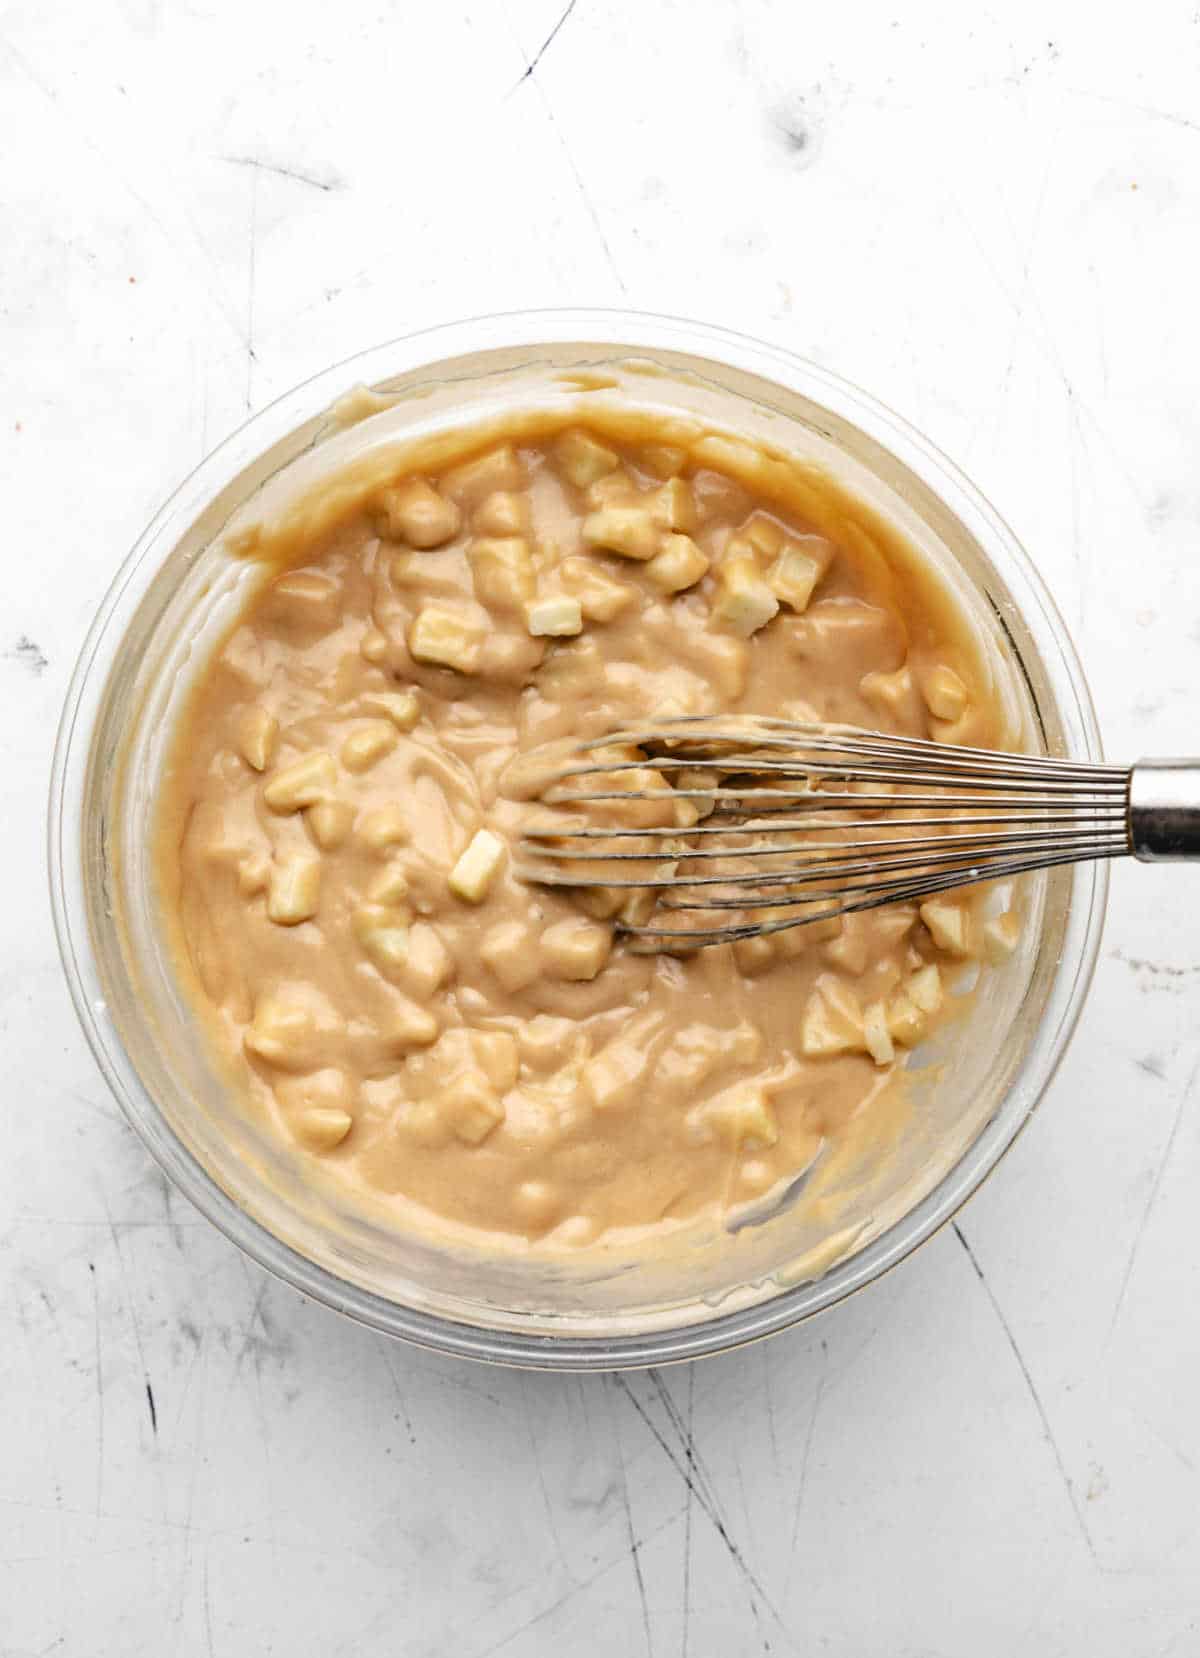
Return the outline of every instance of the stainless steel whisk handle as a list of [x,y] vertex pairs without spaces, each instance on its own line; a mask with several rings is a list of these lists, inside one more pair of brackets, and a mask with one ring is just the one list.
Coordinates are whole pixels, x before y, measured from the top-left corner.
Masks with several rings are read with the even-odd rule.
[[1132,769],[1129,777],[1128,816],[1131,851],[1139,860],[1149,862],[1200,859],[1200,759],[1165,758],[1139,761]]

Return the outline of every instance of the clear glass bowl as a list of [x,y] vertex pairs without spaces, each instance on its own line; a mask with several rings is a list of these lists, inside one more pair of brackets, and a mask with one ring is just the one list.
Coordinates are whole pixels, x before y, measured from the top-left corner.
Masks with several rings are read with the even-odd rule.
[[[167,1175],[224,1233],[262,1265],[310,1296],[381,1331],[476,1360],[590,1371],[691,1359],[775,1332],[832,1305],[888,1270],[948,1220],[1002,1157],[1046,1090],[1078,1017],[1098,950],[1108,880],[1103,865],[1053,872],[1032,882],[1023,946],[950,1031],[943,1062],[916,1072],[917,1119],[895,1152],[844,1194],[833,1238],[828,1216],[789,1215],[655,1263],[590,1251],[575,1265],[437,1247],[397,1231],[306,1176],[294,1153],[266,1139],[226,1095],[174,979],[156,920],[148,857],[149,829],[166,736],[183,691],[240,592],[248,568],[221,551],[220,533],[229,520],[384,444],[528,403],[622,393],[672,412],[686,411],[817,459],[854,491],[900,522],[954,588],[1011,685],[1030,743],[1078,759],[1099,759],[1099,740],[1086,683],[1061,618],[1013,534],[961,473],[899,417],[825,370],[751,338],[694,323],[634,313],[558,311],[484,318],[435,329],[382,346],[324,372],[257,415],[202,463],[154,519],[121,568],[90,630],[69,689],[57,744],[50,797],[49,846],[54,921],[73,998],[92,1050],[123,1110]],[[347,429],[328,413],[346,391],[364,384],[398,399],[387,413]]]

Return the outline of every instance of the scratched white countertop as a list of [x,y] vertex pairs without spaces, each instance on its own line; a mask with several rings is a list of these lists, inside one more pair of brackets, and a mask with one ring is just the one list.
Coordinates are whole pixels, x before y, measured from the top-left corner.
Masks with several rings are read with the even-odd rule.
[[813,7],[758,0],[409,0],[409,4],[12,0],[0,6],[0,433],[5,589],[0,624],[0,1009],[5,1077],[0,1167],[0,1655],[113,1658],[510,1658],[819,1653],[836,1658],[1163,1658],[1200,1652],[1200,872],[1118,868],[1097,983],[1069,1056],[1028,1132],[953,1228],[851,1304],[749,1352],[661,1373],[581,1380],[488,1371],[428,1356],[364,1332],[264,1276],[169,1190],[109,1098],[72,1018],[51,934],[43,873],[43,808],[54,725],[85,626],[126,550],[165,495],[248,411],[353,350],[443,319],[537,304],[607,304],[679,312],[758,333],[837,369],[907,415],[969,471],[1029,547],[1076,633],[1113,757],[1200,749],[1200,412],[1196,251],[1200,234],[1200,16],[1191,0],[1118,8],[1024,0],[994,9],[942,0]]

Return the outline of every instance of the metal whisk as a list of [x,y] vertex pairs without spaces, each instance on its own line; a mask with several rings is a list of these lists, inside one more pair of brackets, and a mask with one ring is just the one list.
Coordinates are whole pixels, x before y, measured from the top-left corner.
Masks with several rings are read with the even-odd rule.
[[[618,929],[652,949],[692,948],[773,933],[837,916],[1059,865],[1131,854],[1145,861],[1200,858],[1200,760],[1148,760],[1126,768],[912,740],[846,726],[792,723],[771,718],[698,716],[627,729],[541,755],[526,773],[524,792],[562,815],[529,824],[522,837],[520,873],[533,882],[575,889],[607,907]],[[690,912],[695,925],[663,925],[657,911]],[[628,901],[641,894],[641,911]]]

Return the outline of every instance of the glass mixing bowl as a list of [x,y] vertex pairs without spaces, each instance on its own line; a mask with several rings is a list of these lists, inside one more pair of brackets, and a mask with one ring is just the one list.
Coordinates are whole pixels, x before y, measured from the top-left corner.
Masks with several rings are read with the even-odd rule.
[[[899,523],[956,592],[1012,696],[1030,746],[1086,761],[1101,757],[1091,698],[1062,620],[1014,535],[962,475],[922,437],[884,407],[823,369],[759,341],[695,323],[633,313],[564,311],[492,317],[441,327],[382,346],[320,374],[257,415],[202,463],[154,519],[121,568],[88,634],[67,697],[53,767],[49,830],[52,900],[62,958],[86,1037],[122,1109],[166,1174],[216,1226],[260,1264],[312,1297],[379,1330],[452,1354],[517,1365],[589,1371],[691,1359],[777,1331],[834,1304],[897,1264],[948,1219],[994,1167],[1040,1101],[1074,1028],[1096,959],[1108,882],[1102,865],[1031,877],[1022,945],[913,1071],[916,1112],[899,1145],[840,1193],[837,1215],[798,1208],[707,1246],[647,1262],[595,1248],[574,1263],[449,1249],[399,1231],[310,1178],[290,1148],[269,1141],[227,1095],[175,980],[156,917],[149,862],[150,825],[167,736],[184,692],[253,573],[221,545],[225,525],[394,442],[530,404],[625,396],[672,413],[684,412],[818,460],[851,491]],[[382,412],[348,425],[347,393],[365,384],[388,400]]]

